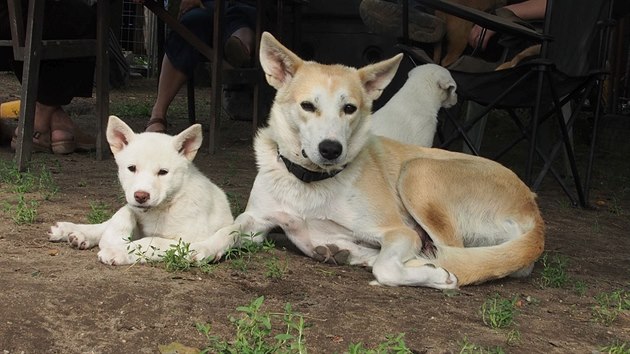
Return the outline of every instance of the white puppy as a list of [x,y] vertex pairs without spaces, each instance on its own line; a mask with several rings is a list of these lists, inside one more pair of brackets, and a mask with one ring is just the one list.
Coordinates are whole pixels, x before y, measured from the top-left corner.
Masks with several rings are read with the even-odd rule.
[[441,107],[449,108],[457,103],[456,83],[447,69],[435,64],[424,64],[409,71],[408,79],[400,90],[381,108],[372,115],[372,130],[374,134],[391,138],[405,143],[428,147],[432,147],[437,125],[437,115]]
[[100,249],[98,256],[100,261],[106,264],[120,265],[151,260],[159,260],[166,250],[180,241],[188,243],[203,241],[211,236],[219,229],[232,223],[233,219],[225,193],[198,170],[192,162],[202,142],[202,125],[196,124],[174,136],[158,133],[135,134],[121,119],[111,115],[107,127],[107,138],[118,166],[118,176],[124,192],[127,204],[117,211],[112,218],[101,224],[76,224],[68,222],[59,222],[50,228],[49,239],[54,242],[68,241],[71,245],[80,249],[87,249],[98,245]]

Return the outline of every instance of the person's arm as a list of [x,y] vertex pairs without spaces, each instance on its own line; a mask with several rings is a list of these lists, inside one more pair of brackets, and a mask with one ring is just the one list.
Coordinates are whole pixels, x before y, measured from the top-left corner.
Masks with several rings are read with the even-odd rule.
[[[522,2],[513,4],[502,7],[502,9],[508,10],[522,20],[531,20],[544,18],[546,9],[547,0],[529,0]],[[478,42],[484,29],[478,25],[474,25],[469,34],[468,42],[470,46],[477,47],[479,43]],[[486,47],[489,40],[496,32],[487,29],[480,47],[485,50]]]

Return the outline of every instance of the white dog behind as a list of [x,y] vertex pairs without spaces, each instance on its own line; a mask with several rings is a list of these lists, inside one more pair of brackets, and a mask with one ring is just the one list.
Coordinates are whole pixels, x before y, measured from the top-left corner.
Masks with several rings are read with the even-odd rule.
[[119,265],[160,259],[164,252],[180,241],[188,243],[202,241],[208,238],[221,228],[232,223],[233,219],[225,193],[198,170],[192,162],[202,142],[201,125],[196,124],[174,136],[158,133],[135,134],[121,119],[111,115],[107,127],[107,138],[118,166],[118,176],[128,203],[120,209],[106,222],[94,225],[59,222],[50,228],[49,239],[54,242],[67,241],[76,248],[87,249],[98,245],[100,249],[98,256],[100,261],[106,264]]
[[407,80],[400,90],[381,108],[372,114],[372,130],[374,134],[384,136],[405,143],[428,147],[432,147],[437,125],[437,115],[441,107],[449,108],[457,103],[456,83],[447,69],[435,64],[424,64],[409,71]]

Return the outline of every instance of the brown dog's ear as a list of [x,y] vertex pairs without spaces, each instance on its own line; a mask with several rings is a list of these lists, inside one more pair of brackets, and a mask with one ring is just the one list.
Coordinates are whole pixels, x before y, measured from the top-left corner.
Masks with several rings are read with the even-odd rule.
[[403,56],[402,54],[399,54],[394,57],[377,63],[366,66],[358,70],[362,82],[367,93],[372,100],[376,100],[391,81],[395,75]]
[[260,62],[265,74],[267,82],[273,87],[277,89],[281,87],[292,78],[299,67],[304,62],[298,56],[285,47],[279,42],[268,32],[264,32],[261,37],[260,50]]
[[117,116],[111,115],[109,118],[106,133],[106,137],[109,144],[111,150],[114,155],[121,151],[136,135],[130,127],[119,118]]

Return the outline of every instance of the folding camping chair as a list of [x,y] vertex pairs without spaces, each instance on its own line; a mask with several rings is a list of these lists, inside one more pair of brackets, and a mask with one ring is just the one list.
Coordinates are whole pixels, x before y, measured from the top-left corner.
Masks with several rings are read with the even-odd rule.
[[[540,55],[531,60],[527,60],[512,68],[504,70],[474,73],[454,70],[450,71],[458,86],[459,101],[472,101],[486,107],[462,124],[450,114],[446,115],[456,128],[453,134],[444,138],[441,147],[446,146],[461,138],[474,154],[480,154],[469,135],[470,130],[489,112],[496,108],[506,110],[520,131],[520,135],[494,158],[498,158],[521,141],[529,140],[529,148],[524,180],[534,190],[538,189],[545,175],[550,172],[574,205],[578,203],[584,207],[587,203],[583,186],[580,180],[570,133],[573,124],[584,105],[605,74],[602,54],[607,52],[600,46],[608,44],[605,38],[599,41],[600,48],[594,48],[599,31],[609,31],[609,23],[604,20],[610,18],[611,0],[582,0],[560,1],[548,0],[542,33],[508,20],[445,0],[416,0],[426,6],[460,17],[507,36],[522,38],[541,45]],[[556,117],[560,138],[549,151],[544,151],[537,142],[539,124],[552,116]],[[576,192],[571,191],[561,176],[552,165],[562,147],[565,151]],[[523,123],[515,112],[516,108],[531,108],[531,118],[527,124]],[[543,164],[536,178],[531,177],[536,156]],[[561,108],[572,101],[575,105],[569,118],[564,116]],[[599,117],[599,99],[595,111],[595,123]]]

